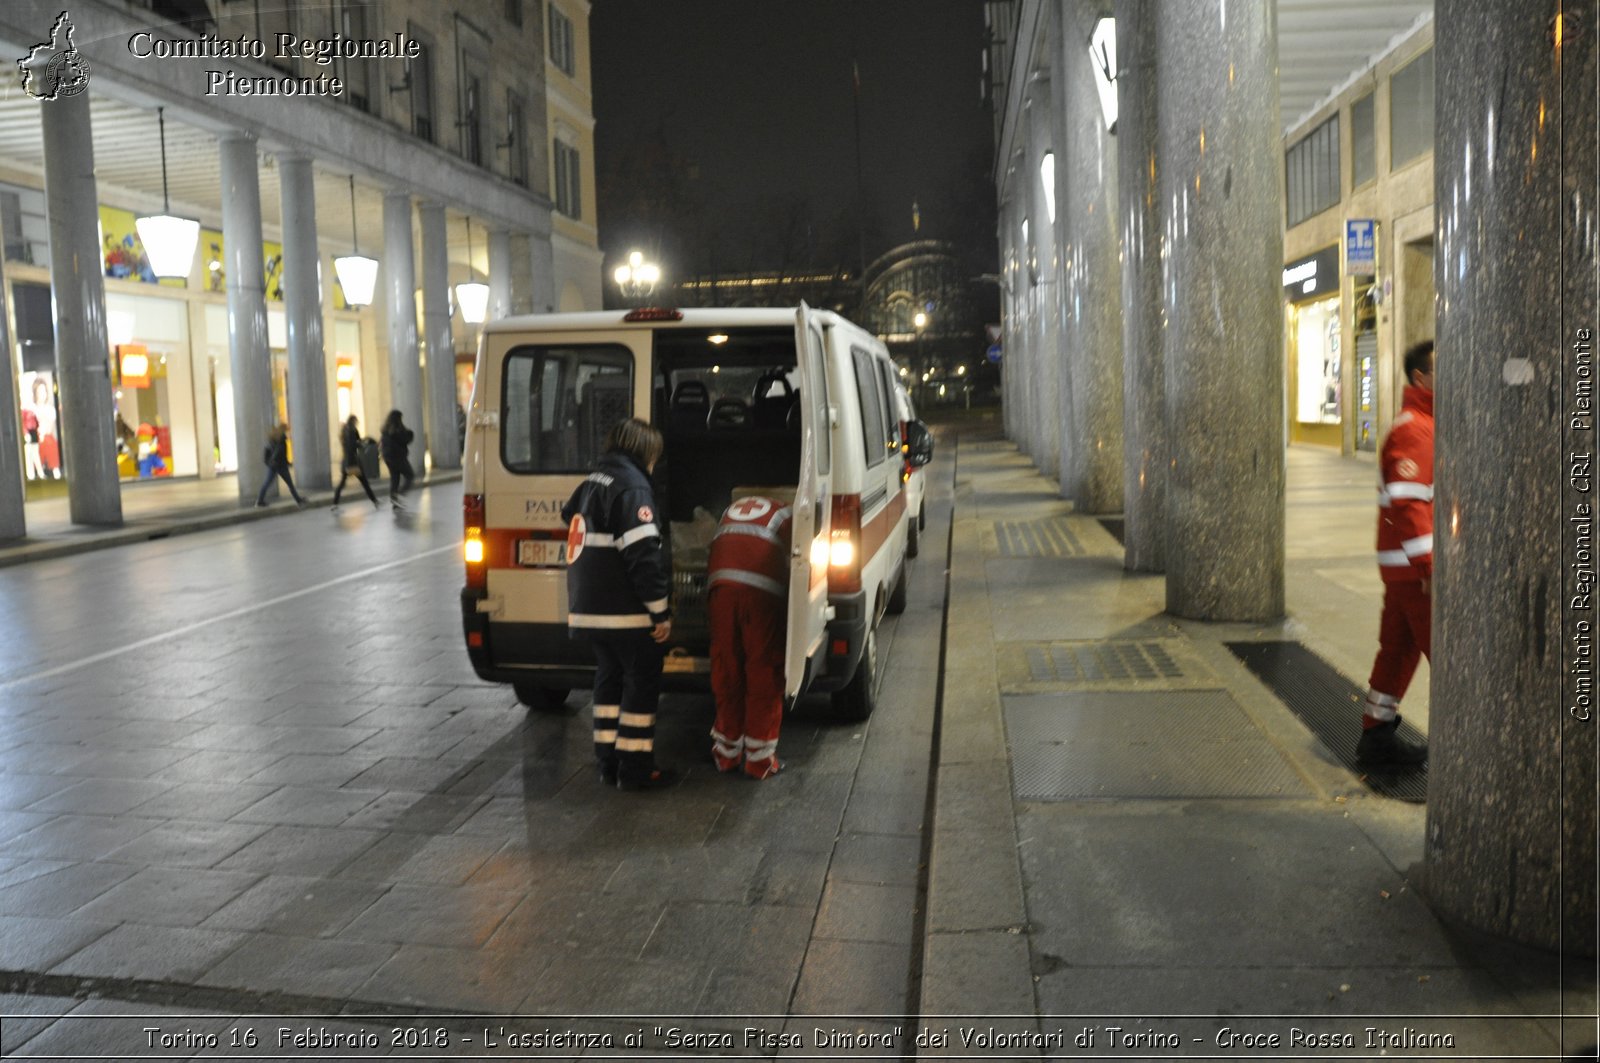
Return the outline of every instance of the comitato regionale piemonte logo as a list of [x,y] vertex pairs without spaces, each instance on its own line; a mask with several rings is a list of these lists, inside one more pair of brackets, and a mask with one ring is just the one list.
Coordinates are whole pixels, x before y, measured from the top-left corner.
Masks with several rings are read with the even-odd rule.
[[90,75],[90,66],[73,43],[74,27],[68,13],[63,11],[51,27],[49,40],[33,46],[27,56],[17,61],[24,91],[33,98],[50,101],[75,95],[86,89]]

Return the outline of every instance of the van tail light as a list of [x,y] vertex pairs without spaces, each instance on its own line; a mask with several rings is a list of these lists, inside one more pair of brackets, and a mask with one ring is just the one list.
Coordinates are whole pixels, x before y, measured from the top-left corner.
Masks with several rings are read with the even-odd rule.
[[482,494],[465,494],[463,498],[464,537],[463,554],[466,565],[467,587],[474,589],[486,589],[487,579],[486,553],[484,544],[485,502]]
[[855,593],[861,591],[861,554],[860,499],[858,495],[835,495],[833,499],[829,551],[828,583],[830,593]]

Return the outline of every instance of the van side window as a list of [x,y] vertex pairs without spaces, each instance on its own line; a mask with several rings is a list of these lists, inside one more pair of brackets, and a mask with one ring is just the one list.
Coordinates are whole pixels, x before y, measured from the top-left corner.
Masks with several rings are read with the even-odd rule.
[[817,467],[819,475],[828,475],[831,468],[831,426],[828,419],[829,394],[827,384],[825,341],[818,329],[814,326],[809,329],[810,355],[808,362],[807,384],[820,402],[813,401],[812,408],[820,411],[815,436]]
[[612,425],[632,414],[633,356],[627,348],[616,344],[573,346],[529,346],[514,348],[506,357],[502,378],[501,457],[506,470],[521,474],[579,473],[588,471],[602,452],[605,436]]
[[886,443],[887,452],[896,453],[900,450],[901,440],[901,423],[895,397],[895,386],[892,363],[880,361],[878,364],[883,388],[883,393],[888,412]]
[[884,442],[886,438],[886,414],[878,376],[871,355],[859,349],[852,348],[852,356],[859,395],[863,433],[864,454],[868,467],[876,466],[887,456]]

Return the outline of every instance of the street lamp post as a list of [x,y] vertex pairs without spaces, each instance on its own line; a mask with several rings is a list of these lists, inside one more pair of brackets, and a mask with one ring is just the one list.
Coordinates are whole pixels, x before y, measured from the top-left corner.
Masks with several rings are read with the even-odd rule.
[[627,263],[614,270],[614,278],[624,298],[630,303],[639,304],[650,297],[660,279],[660,270],[657,265],[644,259],[643,253],[633,250],[629,255]]

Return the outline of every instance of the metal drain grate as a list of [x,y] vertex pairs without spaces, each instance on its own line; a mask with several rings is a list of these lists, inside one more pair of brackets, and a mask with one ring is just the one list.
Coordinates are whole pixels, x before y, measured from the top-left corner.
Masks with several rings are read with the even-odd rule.
[[1085,551],[1083,545],[1071,529],[1067,518],[1062,517],[1023,522],[1011,521],[996,521],[995,528],[998,555],[1002,557],[1061,557],[1082,555]]
[[1008,746],[1011,754],[1014,792],[1018,800],[1233,798],[1305,796],[1305,787],[1293,770],[1223,690],[1163,692],[1088,692],[1003,696]]
[[[1361,705],[1365,691],[1298,642],[1233,642],[1226,645],[1244,665],[1271,690],[1317,737],[1340,763],[1363,780],[1370,790],[1382,796],[1415,803],[1425,802],[1427,787],[1427,768],[1393,773],[1370,774],[1355,763],[1355,746],[1360,734]],[[1399,734],[1410,741],[1420,741],[1424,737],[1403,719]]]
[[1125,680],[1147,680],[1184,678],[1184,670],[1158,641],[1127,642],[1047,643],[1023,646],[1028,682],[1071,683]]

